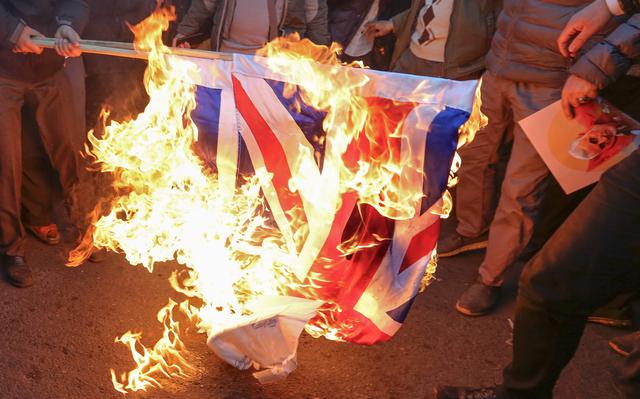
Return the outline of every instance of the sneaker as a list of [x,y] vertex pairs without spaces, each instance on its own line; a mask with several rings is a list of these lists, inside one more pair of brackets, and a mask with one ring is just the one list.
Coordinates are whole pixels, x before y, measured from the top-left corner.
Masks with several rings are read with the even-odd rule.
[[622,336],[611,339],[608,344],[610,348],[616,352],[624,357],[628,357],[632,351],[636,348],[640,348],[640,331],[636,331],[636,332]]
[[432,391],[434,399],[505,399],[505,397],[502,393],[500,387],[471,388],[448,386],[435,386]]
[[500,287],[488,286],[481,282],[479,278],[466,289],[456,304],[456,310],[465,315],[470,316],[481,316],[489,313],[498,302],[500,295]]
[[94,248],[91,254],[88,259],[91,263],[101,263],[105,261],[107,257],[107,253],[106,250],[102,249],[98,249]]
[[24,257],[18,256],[5,256],[4,263],[4,268],[9,282],[16,287],[23,288],[33,285],[33,280],[31,271]]
[[40,226],[25,224],[25,228],[41,241],[49,245],[56,245],[60,243],[61,238],[56,224],[44,225]]
[[488,244],[488,232],[478,237],[466,237],[454,232],[452,234],[442,237],[438,242],[438,257],[450,257],[467,252],[486,248]]

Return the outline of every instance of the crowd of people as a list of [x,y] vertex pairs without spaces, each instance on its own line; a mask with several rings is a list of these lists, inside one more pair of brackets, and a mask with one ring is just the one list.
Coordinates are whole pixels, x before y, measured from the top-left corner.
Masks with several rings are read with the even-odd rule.
[[[573,118],[575,108],[601,95],[636,119],[640,119],[640,78],[632,73],[634,62],[640,61],[640,0],[175,0],[178,19],[165,36],[168,44],[184,47],[197,46],[217,51],[253,54],[273,38],[295,32],[317,44],[341,43],[345,63],[357,60],[374,69],[458,80],[481,79],[482,110],[489,122],[461,151],[462,165],[455,194],[455,231],[439,239],[438,248],[441,257],[454,256],[470,251],[487,250],[475,279],[461,295],[455,309],[467,316],[486,316],[498,303],[507,270],[520,260],[528,261],[521,275],[515,315],[513,362],[505,369],[503,385],[488,388],[434,387],[434,396],[440,399],[550,398],[561,371],[573,356],[587,320],[626,328],[632,324],[631,304],[640,289],[640,149],[607,171],[596,185],[566,196],[517,122],[560,100],[567,118]],[[51,245],[60,243],[60,232],[54,220],[54,206],[65,196],[68,208],[74,207],[72,191],[86,172],[80,154],[88,128],[96,127],[102,108],[110,109],[109,118],[120,119],[139,112],[147,102],[141,79],[145,66],[143,62],[80,53],[79,38],[130,42],[133,38],[129,27],[149,15],[157,5],[156,0],[0,0],[0,181],[0,253],[7,281],[20,288],[34,284],[27,258],[26,232]],[[640,331],[614,340],[610,345],[628,358],[622,380],[627,397],[640,398]],[[55,37],[55,51],[45,51],[33,39],[37,37]]]

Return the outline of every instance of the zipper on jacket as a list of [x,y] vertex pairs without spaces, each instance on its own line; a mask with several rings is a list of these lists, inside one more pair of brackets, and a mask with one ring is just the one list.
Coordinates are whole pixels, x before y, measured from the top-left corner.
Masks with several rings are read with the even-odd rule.
[[221,17],[220,22],[220,27],[219,27],[216,39],[216,46],[215,51],[220,51],[221,43],[221,39],[222,31],[224,27],[224,22],[226,15],[227,11],[228,3],[229,0],[225,0],[223,4],[223,8]]

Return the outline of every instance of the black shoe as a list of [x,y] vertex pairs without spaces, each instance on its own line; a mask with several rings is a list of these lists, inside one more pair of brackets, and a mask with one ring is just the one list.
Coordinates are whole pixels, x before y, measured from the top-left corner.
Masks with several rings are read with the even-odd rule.
[[505,397],[502,393],[499,387],[473,388],[446,386],[437,386],[433,388],[433,398],[436,399],[505,399]]
[[637,348],[640,348],[640,331],[636,331],[636,332],[622,336],[614,338],[608,343],[612,350],[613,350],[624,357],[628,357],[632,351],[633,351]]
[[438,242],[437,251],[440,258],[455,256],[466,252],[478,250],[486,248],[488,244],[488,232],[478,237],[465,237],[457,233],[453,233],[443,237]]
[[33,285],[33,279],[31,271],[24,257],[18,256],[4,256],[4,268],[9,282],[16,287],[23,288]]
[[95,247],[88,259],[91,263],[101,263],[105,261],[107,257],[107,253],[106,250],[102,249],[95,249]]
[[466,289],[456,304],[456,310],[467,316],[480,316],[488,314],[492,310],[499,300],[500,294],[500,287],[488,286],[486,285],[478,278],[475,282]]

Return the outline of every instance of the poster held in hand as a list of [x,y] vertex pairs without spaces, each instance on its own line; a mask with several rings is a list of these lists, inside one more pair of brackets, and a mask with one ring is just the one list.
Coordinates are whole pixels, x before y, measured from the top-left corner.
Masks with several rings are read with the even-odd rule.
[[622,112],[601,98],[576,108],[576,117],[572,121],[565,117],[559,101],[520,121],[520,125],[531,142],[566,194],[571,193],[597,182],[603,173],[629,155],[640,145],[640,123]]

